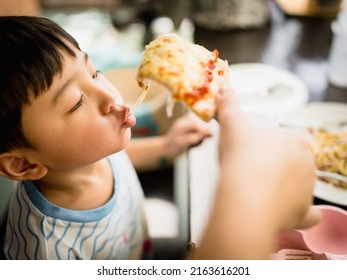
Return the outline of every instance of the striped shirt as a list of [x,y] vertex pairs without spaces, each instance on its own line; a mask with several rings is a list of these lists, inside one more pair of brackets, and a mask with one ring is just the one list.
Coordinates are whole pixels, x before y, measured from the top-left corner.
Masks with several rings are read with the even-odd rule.
[[7,225],[4,249],[7,259],[133,259],[137,259],[141,257],[144,235],[144,219],[142,219],[142,207],[144,196],[137,175],[124,151],[110,156],[109,161],[112,167],[114,179],[114,192],[110,200],[104,205],[98,208],[89,210],[71,210],[54,205],[44,198],[33,181],[18,182],[12,200]]

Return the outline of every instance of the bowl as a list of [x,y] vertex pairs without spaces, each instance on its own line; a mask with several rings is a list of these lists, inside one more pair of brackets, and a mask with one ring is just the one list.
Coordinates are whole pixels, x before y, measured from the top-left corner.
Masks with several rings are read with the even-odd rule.
[[321,211],[322,216],[320,222],[314,226],[305,230],[300,230],[303,236],[303,238],[307,246],[313,251],[319,253],[329,253],[334,254],[343,255],[347,254],[347,212],[341,208],[333,206],[327,205],[314,206]]
[[321,211],[321,218],[318,224],[310,228],[302,230],[293,230],[281,233],[278,237],[275,251],[278,251],[282,249],[294,249],[310,251],[313,253],[314,259],[347,259],[347,211],[335,206],[329,205],[315,205],[315,207]]
[[[135,114],[137,121],[136,125],[132,129],[132,137],[145,137],[159,135],[166,133],[174,121],[179,117],[186,113],[187,109],[180,103],[176,103],[171,117],[167,117],[166,106],[167,99],[170,93],[166,87],[154,81],[151,81],[151,86],[142,104],[141,104],[135,108],[133,113]],[[142,90],[138,85],[136,79],[137,68],[117,68],[108,70],[103,74],[121,93],[125,101],[125,103],[131,107],[140,95]]]

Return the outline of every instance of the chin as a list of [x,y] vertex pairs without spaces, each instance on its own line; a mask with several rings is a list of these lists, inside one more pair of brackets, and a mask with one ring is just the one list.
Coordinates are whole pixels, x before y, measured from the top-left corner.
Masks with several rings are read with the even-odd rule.
[[122,138],[120,142],[119,140],[117,143],[116,151],[114,152],[118,152],[125,149],[127,147],[131,140],[131,131],[129,128]]
[[124,148],[128,145],[131,140],[132,132],[131,134],[131,130],[130,128],[128,129],[127,130],[125,134],[125,138],[124,136],[125,141],[124,142],[126,143]]

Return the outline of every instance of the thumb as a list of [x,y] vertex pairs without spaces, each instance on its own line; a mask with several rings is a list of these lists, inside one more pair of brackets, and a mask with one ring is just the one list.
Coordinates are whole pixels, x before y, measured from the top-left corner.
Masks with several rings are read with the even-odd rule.
[[303,229],[308,228],[313,226],[319,222],[321,217],[321,213],[319,209],[315,208],[314,206],[310,206],[308,210],[299,224],[297,228],[299,229]]
[[217,116],[218,120],[227,118],[228,119],[233,115],[240,112],[241,110],[241,106],[235,94],[231,88],[227,87],[228,88],[222,88],[217,96],[216,105],[217,103]]

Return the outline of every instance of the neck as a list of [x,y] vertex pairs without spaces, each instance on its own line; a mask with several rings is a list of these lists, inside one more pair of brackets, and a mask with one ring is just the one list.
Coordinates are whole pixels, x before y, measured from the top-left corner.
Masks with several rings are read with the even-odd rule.
[[40,191],[47,200],[56,205],[64,208],[76,210],[85,210],[99,207],[105,204],[110,198],[113,192],[113,179],[111,167],[107,159],[103,159],[90,165],[71,170],[50,170],[46,176],[36,182]]

